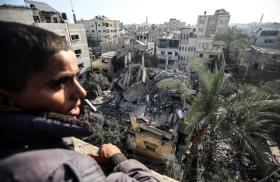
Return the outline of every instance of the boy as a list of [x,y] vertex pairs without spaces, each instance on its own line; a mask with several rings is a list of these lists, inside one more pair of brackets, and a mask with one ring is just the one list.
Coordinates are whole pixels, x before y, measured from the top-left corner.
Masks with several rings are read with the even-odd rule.
[[[76,79],[79,71],[76,61],[76,56],[65,39],[55,34],[39,28],[10,22],[0,22],[0,48],[1,52],[0,71],[0,147],[0,177],[1,181],[157,181],[152,175],[150,171],[142,164],[135,160],[127,160],[118,148],[111,144],[105,144],[101,146],[98,154],[92,154],[96,159],[71,151],[66,137],[75,136],[88,136],[91,132],[90,126],[86,122],[78,121],[76,119],[80,112],[80,99],[86,96],[86,92]],[[99,166],[96,161],[102,164],[109,165],[113,165],[114,169],[113,173],[106,177]]]

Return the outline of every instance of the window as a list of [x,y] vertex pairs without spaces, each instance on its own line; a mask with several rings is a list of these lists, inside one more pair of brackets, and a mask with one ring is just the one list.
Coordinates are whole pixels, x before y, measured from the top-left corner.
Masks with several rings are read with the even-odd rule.
[[275,43],[275,40],[271,39],[265,39],[264,43]]
[[200,54],[199,57],[202,58],[203,56],[203,54]]
[[51,17],[45,17],[47,23],[53,23],[51,21]]
[[165,55],[165,51],[161,51],[161,55]]
[[77,34],[73,35],[71,35],[71,40],[79,40],[79,35]]
[[92,32],[95,32],[93,29]]
[[80,56],[82,52],[82,50],[81,49],[78,49],[74,50],[74,51],[76,55],[76,57],[80,57]]
[[53,17],[53,23],[58,23],[58,18],[57,17]]
[[168,55],[172,55],[172,52],[168,52]]
[[277,71],[276,68],[270,68],[269,67],[268,72],[276,72]]
[[146,150],[148,150],[154,152],[155,152],[155,150],[158,146],[152,143],[145,141],[144,142],[145,147],[146,145]]
[[155,152],[155,148],[148,145],[146,145],[146,150],[148,150],[154,152]]
[[175,52],[175,56],[179,55],[177,54],[179,53]]

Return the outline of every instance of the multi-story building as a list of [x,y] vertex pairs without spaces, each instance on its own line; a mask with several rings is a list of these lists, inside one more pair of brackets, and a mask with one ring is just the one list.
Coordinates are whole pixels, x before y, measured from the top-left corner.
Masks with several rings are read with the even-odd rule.
[[172,18],[168,21],[170,22],[164,22],[164,25],[163,26],[168,32],[177,31],[181,28],[183,28],[185,26],[185,22],[182,22],[179,20],[174,19],[176,18]]
[[119,20],[111,20],[103,16],[96,16],[95,19],[87,20],[81,20],[77,22],[83,24],[85,24],[84,25],[86,29],[86,33],[90,47],[98,47],[100,42],[113,41],[118,41],[119,38],[121,34],[121,24]]
[[256,37],[255,38],[254,45],[258,47],[269,48],[277,48],[277,36],[280,36],[279,30],[273,29],[260,29],[258,32]]
[[109,51],[111,52],[102,53],[100,57],[92,62],[92,67],[94,71],[100,73],[100,72],[104,73],[108,76],[112,76],[114,72],[114,67],[112,62],[114,57],[115,57],[117,53],[114,51]]
[[197,33],[198,37],[214,37],[216,33],[222,31],[226,28],[228,27],[230,19],[230,13],[223,9],[218,9],[220,10],[216,10],[214,15],[206,15],[206,11],[204,14],[205,15],[200,15],[198,16],[197,25]]
[[86,31],[83,24],[79,24],[61,23],[59,17],[59,12],[50,6],[48,4],[34,1],[25,1],[31,7],[25,6],[17,6],[9,5],[1,6],[0,11],[0,19],[4,21],[10,21],[22,23],[27,24],[31,24],[45,29],[53,32],[65,38],[69,43],[72,48],[75,52],[77,57],[78,64],[81,73],[91,69],[90,61],[90,57],[89,50],[86,37]]
[[16,23],[28,24],[30,25],[34,23],[33,15],[32,12],[31,8],[25,6],[7,5],[6,4],[0,6],[0,20],[3,21],[18,22]]
[[195,30],[196,29],[188,28],[182,28],[180,31],[179,38],[180,42],[179,47],[179,52],[178,59],[181,60],[187,60],[187,57],[192,56],[192,57],[196,56],[196,52],[197,42],[198,41],[197,36]]
[[46,3],[42,2],[35,1],[25,0],[25,4],[26,2],[30,7],[32,9],[34,21],[36,23],[57,23],[61,22],[60,13],[52,7]]
[[263,48],[252,46],[250,48],[245,51],[244,58],[245,62],[247,62],[249,66],[248,70],[248,74],[249,80],[255,83],[257,83],[260,81],[267,81],[275,79],[279,79],[280,75],[280,51],[278,50],[266,48]]
[[166,60],[168,59],[168,64],[172,64],[176,61],[178,61],[178,55],[179,39],[175,39],[170,37],[168,38],[162,38],[158,40],[158,43],[156,49],[156,53],[157,57],[159,60],[159,64],[166,64]]

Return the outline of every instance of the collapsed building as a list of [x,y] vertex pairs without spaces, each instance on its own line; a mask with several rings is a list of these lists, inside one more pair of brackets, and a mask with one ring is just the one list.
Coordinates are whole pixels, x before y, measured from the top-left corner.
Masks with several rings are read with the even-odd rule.
[[129,64],[120,72],[118,77],[114,79],[112,85],[109,90],[101,91],[103,92],[98,91],[98,95],[95,99],[89,100],[90,104],[96,108],[96,112],[114,122],[118,122],[121,124],[126,124],[130,126],[130,132],[134,137],[136,145],[136,152],[145,156],[146,157],[159,161],[164,161],[162,156],[166,154],[173,154],[176,152],[176,148],[178,137],[178,130],[180,121],[183,121],[190,105],[191,100],[195,92],[191,87],[191,82],[189,76],[184,72],[177,69],[175,70],[163,70],[155,68],[145,68],[143,60],[143,65],[137,64]]

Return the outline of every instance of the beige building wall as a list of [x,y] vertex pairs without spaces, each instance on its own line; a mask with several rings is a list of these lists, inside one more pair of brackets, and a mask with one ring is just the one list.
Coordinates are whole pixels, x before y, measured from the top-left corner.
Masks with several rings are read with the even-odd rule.
[[100,19],[94,19],[90,20],[81,20],[77,22],[83,24],[84,24],[86,29],[86,33],[87,37],[94,40],[107,41],[117,41],[121,34],[120,31],[121,29],[119,20]]
[[29,24],[29,25],[34,23],[32,11],[30,8],[19,6],[0,6],[0,20],[3,21],[16,22],[18,23]]
[[163,140],[157,139],[150,137],[147,135],[139,133],[135,133],[136,147],[136,151],[150,158],[163,162],[161,155],[164,154],[175,153],[175,148],[172,144],[168,142],[164,142]]

